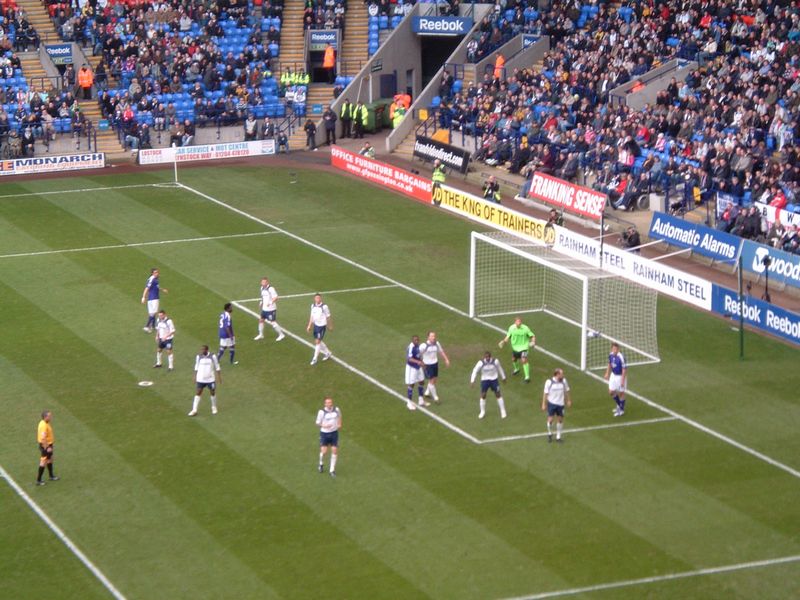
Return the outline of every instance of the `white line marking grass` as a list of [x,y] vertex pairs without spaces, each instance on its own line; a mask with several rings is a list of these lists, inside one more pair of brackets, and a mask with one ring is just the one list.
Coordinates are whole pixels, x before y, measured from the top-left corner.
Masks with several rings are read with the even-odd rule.
[[215,236],[205,236],[201,237],[154,241],[128,243],[79,248],[57,249],[51,250],[0,255],[0,259],[27,257],[73,253],[88,252],[105,250],[151,246],[219,240],[260,236],[271,235],[279,233],[275,231],[265,231],[263,232],[256,232]]
[[[177,183],[180,187],[205,199],[212,203],[226,208],[233,212],[273,230],[278,231],[295,240],[387,282],[393,284],[453,313],[469,318],[468,313],[410,286],[406,285],[362,264],[341,255],[289,231],[266,221],[182,183]],[[799,479],[800,475],[799,471],[725,435],[709,428],[694,420],[640,395],[628,390],[627,396],[635,398],[646,404],[736,448]],[[570,367],[580,371],[578,366],[537,345],[538,350]],[[507,331],[486,321],[476,318],[475,321],[500,333]],[[606,382],[600,375],[586,371],[587,375],[601,382]]]
[[[648,419],[612,423],[601,425],[569,429],[564,429],[562,433],[564,435],[600,430],[612,429],[675,421],[678,420],[674,417],[668,416],[663,417]],[[517,435],[505,436],[480,440],[482,444],[522,440],[545,437],[549,434],[545,431],[536,433]]]
[[510,598],[504,600],[537,600],[581,594],[620,588],[701,576],[712,575],[749,569],[766,567],[796,562],[800,561],[800,555],[794,555],[769,559],[721,566],[649,577],[607,583],[584,587],[560,590]]
[[[396,288],[397,286],[393,284],[388,284],[386,285],[371,286],[356,288],[351,288],[313,292],[283,295],[278,296],[280,300],[296,298],[312,297],[318,294],[325,296],[334,294],[369,291]],[[252,298],[248,299],[237,300],[237,302],[242,303],[260,302],[261,298]],[[272,233],[279,233],[277,232],[269,232]]]
[[[380,389],[407,404],[408,400],[405,396],[343,360],[333,354],[329,361],[336,363]],[[417,406],[418,410],[447,428],[475,444],[481,444],[480,440],[457,426],[422,406]],[[314,344],[281,326],[282,331],[289,337],[313,350]],[[244,306],[238,300],[231,303],[244,312],[258,319],[259,317],[258,313]],[[320,364],[313,366],[307,368],[321,368]]]
[[112,596],[118,600],[125,600],[125,597],[102,572],[55,523],[47,514],[19,485],[5,470],[1,465],[0,467],[0,477],[6,480],[8,484],[13,490],[35,513],[45,524],[58,539],[66,546],[109,592]]
[[0,199],[9,198],[16,198],[38,196],[59,195],[73,193],[84,193],[100,191],[112,191],[128,189],[153,187],[160,188],[167,188],[178,189],[183,186],[173,183],[150,183],[146,184],[134,184],[118,186],[96,187],[89,188],[71,189],[54,191],[32,192],[10,194],[0,195]]

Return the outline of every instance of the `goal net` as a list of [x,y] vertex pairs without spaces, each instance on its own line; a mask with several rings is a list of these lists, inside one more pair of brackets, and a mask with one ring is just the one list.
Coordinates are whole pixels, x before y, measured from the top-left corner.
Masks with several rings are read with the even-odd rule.
[[527,322],[542,343],[562,357],[586,370],[606,368],[611,341],[617,342],[629,365],[659,362],[657,335],[657,292],[583,262],[561,254],[548,247],[505,233],[473,233],[471,243],[469,312],[471,317],[489,318],[503,325],[511,324],[508,317],[536,313]]

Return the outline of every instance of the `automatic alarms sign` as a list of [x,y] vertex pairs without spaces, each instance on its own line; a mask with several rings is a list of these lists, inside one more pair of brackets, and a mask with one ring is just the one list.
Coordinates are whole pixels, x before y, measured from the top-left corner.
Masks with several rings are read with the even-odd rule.
[[562,208],[568,212],[600,221],[607,199],[606,195],[591,189],[576,185],[564,180],[537,172],[533,176],[529,192],[529,197]]

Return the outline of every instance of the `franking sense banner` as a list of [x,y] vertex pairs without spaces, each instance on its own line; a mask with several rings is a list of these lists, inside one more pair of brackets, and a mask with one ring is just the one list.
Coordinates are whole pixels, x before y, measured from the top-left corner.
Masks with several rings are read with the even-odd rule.
[[186,162],[206,160],[214,160],[269,155],[274,155],[276,148],[274,139],[255,141],[192,146],[139,150],[138,159],[140,165],[159,164],[175,162]]
[[598,191],[573,184],[567,181],[538,172],[533,175],[528,196],[532,198],[562,208],[568,212],[600,221],[608,196]]
[[732,264],[737,261],[743,238],[696,223],[694,223],[660,212],[655,212],[652,218],[649,233],[650,238],[661,240],[678,247],[691,249],[693,251],[718,261]]
[[[622,249],[606,242],[602,248],[603,269],[644,286],[707,310],[711,310],[712,296],[712,284],[706,280]],[[555,227],[555,239],[553,245],[554,250],[592,265],[600,267],[601,248],[598,240],[581,235],[562,227]]]
[[4,160],[0,161],[0,176],[48,173],[101,168],[105,167],[105,153],[84,153],[80,154],[34,157]]
[[553,243],[555,233],[553,227],[548,227],[546,221],[517,212],[498,204],[448,186],[443,185],[433,190],[433,203],[443,209],[497,229],[503,230],[525,238],[531,239],[539,243],[549,244]]
[[371,182],[377,183],[395,191],[400,192],[416,200],[426,204],[431,204],[431,180],[413,174],[393,166],[349,151],[337,146],[331,146],[331,165]]

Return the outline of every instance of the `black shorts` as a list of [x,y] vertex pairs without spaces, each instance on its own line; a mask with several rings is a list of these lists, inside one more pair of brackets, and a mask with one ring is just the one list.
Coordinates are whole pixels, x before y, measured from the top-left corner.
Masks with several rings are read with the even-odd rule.
[[549,417],[557,416],[563,418],[564,414],[564,405],[557,405],[547,402],[547,413]]
[[53,453],[53,449],[52,445],[46,447],[41,444],[38,445],[38,446],[40,450],[40,456],[43,458],[51,458]]
[[514,360],[519,360],[522,358],[527,359],[528,355],[528,351],[526,350],[522,350],[524,351],[512,351],[512,355]]

